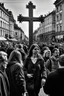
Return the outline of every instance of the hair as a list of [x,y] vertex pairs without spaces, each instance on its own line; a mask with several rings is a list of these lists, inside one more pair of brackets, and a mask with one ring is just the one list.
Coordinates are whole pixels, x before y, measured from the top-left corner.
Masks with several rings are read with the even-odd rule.
[[46,57],[46,53],[49,52],[50,52],[51,55],[51,50],[50,49],[46,49],[45,51],[44,49],[43,56],[44,57]]
[[40,49],[38,45],[39,44],[32,44],[30,47],[28,54],[28,57],[31,57],[32,55],[32,50],[36,47],[38,47]]
[[64,54],[62,54],[61,56],[60,54],[59,61],[60,65],[63,66],[64,66]]
[[21,53],[19,51],[15,50],[13,50],[10,55],[9,58],[8,63],[16,61],[16,62],[21,63]]
[[25,52],[20,49],[17,50],[21,53],[22,59],[23,63],[24,61],[26,57],[26,56]]
[[55,51],[60,50],[58,48],[54,48],[52,51],[53,54]]
[[23,44],[18,44],[18,48],[20,49],[23,48]]

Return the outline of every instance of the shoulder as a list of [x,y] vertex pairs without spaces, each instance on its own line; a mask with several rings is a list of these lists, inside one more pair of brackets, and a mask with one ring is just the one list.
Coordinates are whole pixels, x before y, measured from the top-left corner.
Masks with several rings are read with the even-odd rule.
[[58,75],[58,71],[56,70],[57,71],[52,71],[48,76],[48,78],[56,78]]
[[17,70],[21,71],[19,70],[22,68],[20,63],[17,63],[11,66],[11,70],[12,72]]
[[0,80],[3,76],[0,72]]
[[49,59],[54,60],[56,59],[54,56],[50,56],[52,57]]
[[43,58],[38,58],[38,60],[44,62],[44,58],[42,57]]
[[28,56],[25,60],[25,63],[32,61],[31,60],[30,56],[29,58]]
[[0,74],[0,81],[3,82],[4,82],[4,76],[1,72]]

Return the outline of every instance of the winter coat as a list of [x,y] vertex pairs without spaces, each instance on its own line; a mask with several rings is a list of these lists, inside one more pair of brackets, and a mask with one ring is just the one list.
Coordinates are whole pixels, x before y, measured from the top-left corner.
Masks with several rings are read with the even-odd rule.
[[54,71],[59,68],[58,61],[60,59],[53,56],[50,56],[52,57],[48,59],[45,63],[46,68],[50,71]]
[[17,51],[13,51],[10,56],[9,59],[9,60],[6,72],[7,72],[8,77],[10,84],[10,96],[22,96],[22,95],[25,91],[25,79],[24,74],[23,67],[21,63],[21,53]]
[[47,78],[45,84],[43,88],[44,88],[44,92],[49,96],[64,96],[64,87],[63,89],[64,85],[64,68],[58,68],[57,70],[50,73]]
[[0,96],[10,96],[10,88],[8,78],[6,73],[4,69],[4,71],[0,70]]
[[[39,93],[41,86],[41,82],[42,78],[46,78],[46,73],[44,65],[44,60],[42,59],[38,59],[36,63],[34,65],[30,57],[26,59],[24,67],[25,74],[26,80],[26,82],[27,86],[30,82],[31,86],[33,83],[34,87],[34,91],[37,93]],[[27,74],[33,74],[33,77],[29,79],[27,76]],[[28,89],[26,90],[30,91],[32,90]]]

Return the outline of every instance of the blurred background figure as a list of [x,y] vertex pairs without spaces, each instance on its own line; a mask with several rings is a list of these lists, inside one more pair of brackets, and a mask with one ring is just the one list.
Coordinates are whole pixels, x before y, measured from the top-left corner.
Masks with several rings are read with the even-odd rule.
[[22,57],[23,65],[25,61],[25,60],[27,56],[27,55],[23,46],[25,45],[21,44],[18,44],[18,47],[15,49],[17,50],[21,53]]
[[58,48],[54,48],[52,52],[52,54],[50,58],[50,60],[49,58],[46,63],[46,67],[51,73],[51,71],[55,71],[59,66],[58,67],[59,57],[59,49]]

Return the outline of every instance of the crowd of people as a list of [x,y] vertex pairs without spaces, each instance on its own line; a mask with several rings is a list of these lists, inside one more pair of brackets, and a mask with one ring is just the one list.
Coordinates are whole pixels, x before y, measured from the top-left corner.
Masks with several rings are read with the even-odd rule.
[[[5,45],[0,46],[0,96],[38,96],[41,88],[43,87],[44,92],[49,96],[62,96],[62,94],[64,94],[63,90],[64,82],[64,51],[62,50],[57,46],[53,46],[43,45],[41,46],[37,44],[32,44],[29,49],[28,46],[27,46],[23,44],[14,44],[16,45],[12,46],[11,45],[5,48],[6,47],[2,47]],[[43,96],[43,94],[41,95]]]

